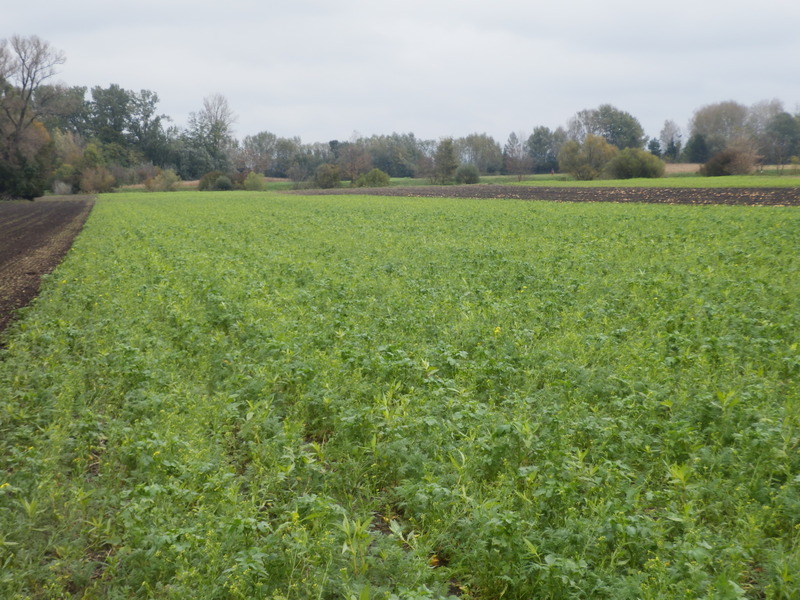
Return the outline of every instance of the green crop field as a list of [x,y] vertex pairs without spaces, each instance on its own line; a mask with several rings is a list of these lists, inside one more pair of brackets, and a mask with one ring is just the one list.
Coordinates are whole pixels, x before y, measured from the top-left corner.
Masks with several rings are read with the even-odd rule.
[[66,261],[45,281],[41,295],[3,335],[0,359],[0,598],[22,598],[521,599],[797,598],[800,580],[800,212],[794,208],[589,204],[232,193],[102,195]]

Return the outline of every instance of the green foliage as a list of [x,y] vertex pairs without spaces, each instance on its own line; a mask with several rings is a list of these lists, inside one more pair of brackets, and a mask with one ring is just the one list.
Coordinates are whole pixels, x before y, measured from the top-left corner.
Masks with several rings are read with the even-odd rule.
[[764,149],[766,153],[765,159],[768,164],[776,164],[781,166],[788,162],[793,154],[800,152],[800,119],[785,112],[781,112],[774,116],[767,124],[765,133],[767,141]]
[[720,176],[741,175],[752,172],[754,165],[754,157],[748,152],[730,148],[717,153],[711,157],[702,167],[700,171],[701,175],[712,177]]
[[216,183],[221,176],[225,175],[225,173],[218,171],[210,171],[201,177],[198,182],[198,190],[204,191],[215,190]]
[[648,148],[647,148],[650,153],[660,159],[662,155],[662,150],[660,141],[656,138],[652,138],[648,143]]
[[263,175],[254,171],[250,171],[245,178],[243,182],[243,189],[250,191],[262,191],[266,188],[266,183]]
[[174,170],[170,169],[158,169],[156,174],[153,177],[146,179],[145,184],[146,189],[153,192],[157,191],[161,192],[174,191],[176,190],[181,180]]
[[455,182],[459,184],[476,184],[480,182],[480,174],[478,169],[475,165],[467,164],[465,165],[460,165],[457,170],[455,176]]
[[356,187],[388,187],[390,184],[390,176],[378,168],[374,168],[367,173],[360,176],[356,182]]
[[615,154],[605,167],[605,172],[610,178],[617,179],[646,178],[658,178],[663,176],[665,169],[665,165],[663,161],[649,152],[635,148],[626,148]]
[[532,171],[533,167],[533,161],[521,136],[513,132],[509,136],[503,150],[504,168],[505,173],[513,174],[517,176],[517,180],[521,181],[523,175]]
[[501,147],[492,137],[486,134],[473,133],[463,138],[456,140],[457,153],[461,158],[461,162],[474,165],[480,173],[488,174],[499,173],[503,167],[503,156]]
[[341,183],[341,172],[338,166],[334,164],[326,163],[319,166],[315,171],[313,183],[315,187],[327,189],[339,187]]
[[231,156],[235,143],[232,132],[232,125],[236,118],[225,97],[220,94],[214,94],[203,99],[203,106],[200,111],[190,113],[188,127],[181,135],[182,148],[179,172],[185,177],[195,176],[200,173],[217,170],[225,172],[231,170]]
[[50,173],[51,163],[48,151],[46,149],[30,158],[19,152],[13,160],[0,160],[0,198],[18,198],[32,200],[44,194],[46,189]]
[[710,158],[710,151],[704,135],[702,134],[694,134],[689,139],[684,149],[684,155],[688,162],[699,163],[704,163]]
[[459,164],[456,155],[454,142],[452,138],[443,138],[437,145],[435,153],[433,157],[433,169],[431,178],[434,183],[443,184],[452,183],[454,176]]
[[620,149],[629,148],[641,148],[645,141],[644,131],[638,120],[630,114],[609,104],[604,104],[595,109],[580,110],[572,119],[570,125],[574,139],[583,140],[590,135],[602,137],[607,143]]
[[569,173],[579,180],[593,180],[600,176],[607,165],[618,151],[616,147],[610,145],[601,137],[589,134],[582,143],[572,140],[565,143],[561,148],[558,158],[560,170]]
[[0,372],[0,598],[448,598],[736,598],[791,598],[800,562],[797,525],[800,505],[800,287],[795,265],[800,216],[794,209],[514,202],[223,192],[102,196],[68,257],[44,283],[40,297],[4,335]]
[[229,176],[223,174],[223,175],[218,176],[214,183],[213,189],[220,191],[228,191],[233,190],[234,186],[233,182]]
[[566,133],[561,127],[552,132],[549,128],[542,126],[537,126],[533,131],[527,142],[528,153],[531,157],[533,164],[536,173],[551,173],[558,169],[558,156],[561,146],[566,140]]
[[[76,127],[83,136],[98,141],[105,150],[108,160],[123,166],[130,167],[143,160],[161,164],[167,157],[168,136],[164,129],[163,122],[169,118],[157,112],[158,96],[155,92],[144,90],[138,92],[123,89],[117,84],[112,84],[105,88],[97,86],[91,88],[91,100],[84,103],[82,117]],[[81,111],[80,105],[72,110],[77,112]]]
[[[735,145],[748,135],[748,121],[751,117],[748,107],[740,103],[730,100],[706,105],[696,110],[689,125],[693,137],[700,135],[707,146],[708,156],[715,154]],[[704,158],[693,162],[705,162]]]
[[83,151],[81,164],[79,165],[83,168],[92,168],[104,166],[106,162],[103,156],[101,149],[94,143],[88,143]]

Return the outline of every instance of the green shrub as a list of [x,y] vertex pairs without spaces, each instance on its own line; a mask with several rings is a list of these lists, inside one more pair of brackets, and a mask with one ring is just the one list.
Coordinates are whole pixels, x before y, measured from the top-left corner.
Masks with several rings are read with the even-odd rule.
[[170,169],[158,169],[156,174],[145,181],[145,186],[148,191],[156,192],[157,191],[176,191],[178,184],[181,180],[174,170]]
[[226,175],[220,175],[216,180],[214,184],[214,190],[227,191],[232,190],[234,187],[232,180]]
[[220,176],[224,175],[224,173],[220,171],[215,170],[205,174],[201,178],[198,183],[198,189],[204,191],[216,189],[215,188],[216,183]]
[[326,163],[321,165],[316,169],[313,182],[315,187],[326,189],[338,187],[340,184],[340,170],[338,166],[330,163]]
[[455,179],[456,183],[461,184],[477,184],[480,180],[480,174],[478,169],[475,165],[469,164],[459,166],[456,172]]
[[13,161],[0,160],[0,198],[22,198],[31,200],[44,194],[48,184],[49,167],[47,158],[43,151],[32,157],[26,157],[20,152]]
[[605,171],[610,178],[617,179],[644,178],[658,178],[664,175],[665,165],[663,161],[651,153],[637,148],[626,148],[615,155],[606,166]]
[[356,181],[356,187],[388,187],[390,184],[390,176],[383,171],[377,168],[374,168],[366,174],[362,174]]
[[246,176],[243,182],[243,189],[250,191],[263,191],[265,188],[265,181],[264,176],[256,172],[250,171]]
[[62,182],[70,186],[73,192],[78,191],[80,178],[80,172],[72,165],[64,162],[53,174],[54,181]]
[[619,150],[600,136],[588,135],[582,143],[572,140],[563,144],[558,156],[559,169],[569,173],[579,180],[592,180],[598,178],[606,166]]

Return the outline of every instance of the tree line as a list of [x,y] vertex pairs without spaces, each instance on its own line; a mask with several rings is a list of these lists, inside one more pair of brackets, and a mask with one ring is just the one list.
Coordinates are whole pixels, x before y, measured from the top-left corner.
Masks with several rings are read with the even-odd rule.
[[[345,179],[354,184],[382,181],[379,174],[394,177],[428,177],[433,183],[474,182],[480,175],[509,174],[522,178],[525,174],[567,172],[578,178],[660,176],[664,162],[708,163],[710,175],[746,171],[758,163],[784,166],[800,153],[800,113],[790,114],[779,100],[767,100],[749,107],[731,100],[698,108],[685,134],[673,120],[666,120],[658,137],[648,138],[636,117],[609,104],[577,112],[566,125],[557,127],[536,126],[529,132],[511,132],[503,145],[485,133],[438,140],[419,139],[412,133],[364,136],[355,134],[349,139],[304,144],[299,137],[281,137],[266,130],[237,140],[232,131],[237,117],[224,95],[209,95],[183,128],[158,110],[159,95],[151,90],[129,91],[116,84],[89,88],[52,83],[58,67],[66,61],[64,54],[36,36],[15,36],[0,42],[0,197],[35,197],[50,189],[57,193],[108,191],[117,185],[139,183],[168,187],[178,180],[204,179],[209,187],[220,181],[233,187],[243,185],[250,174],[330,185]],[[710,172],[715,163],[722,173]]]

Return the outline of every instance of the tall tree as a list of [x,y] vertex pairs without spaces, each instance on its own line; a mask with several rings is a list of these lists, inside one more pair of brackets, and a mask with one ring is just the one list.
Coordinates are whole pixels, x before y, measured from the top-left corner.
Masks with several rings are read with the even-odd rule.
[[48,130],[52,132],[56,130],[82,135],[86,133],[90,115],[90,106],[86,99],[87,88],[83,86],[64,87],[59,85],[53,86],[43,86],[45,96],[52,98],[51,109],[41,118]]
[[745,128],[748,134],[762,147],[766,140],[767,128],[771,120],[779,114],[786,112],[784,108],[783,102],[777,99],[759,101],[749,107],[745,124]]
[[128,129],[129,137],[129,143],[148,160],[157,165],[164,165],[167,159],[169,135],[164,125],[170,121],[170,116],[156,112],[159,99],[157,93],[145,89],[137,93],[131,92],[130,96]]
[[302,145],[301,138],[297,137],[287,138],[276,138],[274,150],[274,158],[268,169],[268,175],[275,177],[289,177],[290,171],[293,172],[293,167],[299,160]]
[[52,102],[53,96],[47,93],[45,82],[56,74],[56,68],[65,62],[65,55],[36,36],[27,37],[14,36],[9,40],[0,40],[0,195],[33,198],[43,193],[47,176],[51,167],[52,141],[41,121],[47,114]]
[[112,84],[107,88],[96,86],[91,89],[91,100],[88,104],[88,114],[86,126],[82,132],[85,137],[95,140],[105,147],[105,152],[117,162],[126,166],[145,160],[161,166],[167,161],[168,143],[168,136],[163,124],[170,118],[157,112],[158,96],[155,92],[144,90],[138,92],[127,90],[116,84]]
[[10,40],[0,40],[0,107],[2,111],[4,140],[7,151],[13,153],[20,142],[26,129],[45,115],[47,103],[43,101],[35,102],[35,96],[43,87],[44,82],[56,75],[56,68],[66,61],[64,53],[54,49],[46,42],[35,36],[24,38],[20,36],[13,36]]
[[390,135],[373,136],[364,141],[372,159],[373,166],[385,172],[393,177],[413,177],[416,173],[423,151],[421,142],[415,138],[414,133],[400,134],[395,132]]
[[659,158],[663,155],[663,154],[660,142],[658,138],[653,138],[649,140],[647,148],[650,153]]
[[487,174],[499,172],[503,166],[503,158],[502,151],[499,144],[490,136],[484,133],[482,134],[474,133],[455,141],[458,155],[461,163],[475,166],[481,174]]
[[580,111],[571,119],[569,127],[570,138],[580,142],[590,135],[594,135],[602,137],[610,144],[620,149],[629,148],[642,148],[645,142],[644,130],[638,120],[630,114],[609,104],[605,104],[595,109],[588,109]]
[[512,132],[509,136],[503,150],[504,168],[507,173],[515,175],[520,182],[523,175],[532,171],[532,160],[523,142],[524,134],[519,134]]
[[364,140],[354,133],[349,141],[339,143],[336,147],[336,152],[339,166],[343,175],[353,183],[357,180],[359,176],[368,172],[372,167],[372,159],[368,151]]
[[229,171],[232,162],[231,158],[234,148],[233,125],[236,121],[236,117],[229,105],[227,100],[222,94],[215,94],[204,98],[202,110],[190,113],[188,128],[185,135],[185,142],[190,160],[191,176],[198,176],[214,170]]
[[691,163],[704,163],[710,158],[711,154],[709,147],[703,134],[699,133],[694,133],[689,139],[684,149],[683,154],[686,160]]
[[435,182],[443,184],[452,182],[459,163],[456,154],[454,140],[448,137],[441,140],[438,144],[434,155],[433,166],[433,178]]
[[275,149],[278,137],[270,132],[264,131],[257,134],[246,136],[240,145],[237,161],[242,168],[262,174],[266,174],[275,156]]
[[800,121],[786,112],[782,112],[775,115],[767,124],[765,130],[765,145],[763,149],[766,161],[771,164],[776,164],[780,170],[789,161],[791,156],[800,154]]
[[680,155],[682,146],[682,134],[678,125],[673,120],[666,120],[659,136],[660,145],[664,158],[672,161],[676,161]]
[[560,169],[571,174],[578,180],[589,180],[598,178],[605,167],[618,151],[616,147],[610,144],[602,137],[590,134],[581,142],[570,140],[563,145],[558,157]]
[[107,88],[96,86],[91,89],[90,115],[90,136],[103,144],[116,144],[120,146],[127,146],[127,139],[131,98],[131,93],[117,84],[112,84]]
[[532,159],[534,171],[538,173],[548,173],[553,172],[558,169],[558,155],[561,147],[567,138],[567,133],[561,126],[554,131],[544,126],[536,126],[533,131],[527,142],[528,152]]
[[707,145],[709,154],[712,155],[729,147],[742,144],[748,137],[746,126],[749,112],[747,107],[734,101],[725,101],[704,106],[695,111],[690,127],[691,136],[702,135]]

